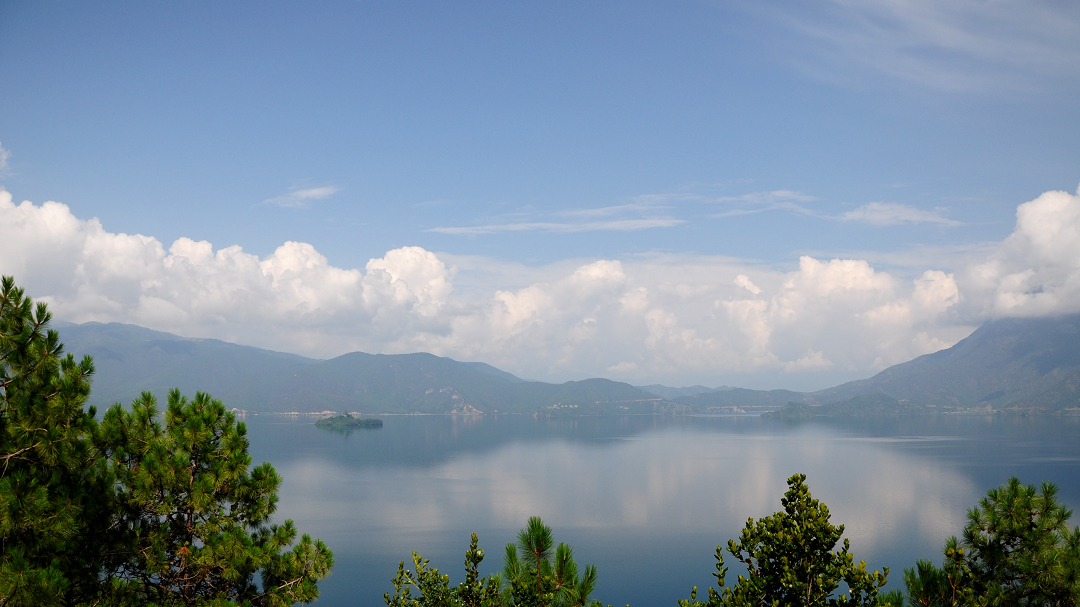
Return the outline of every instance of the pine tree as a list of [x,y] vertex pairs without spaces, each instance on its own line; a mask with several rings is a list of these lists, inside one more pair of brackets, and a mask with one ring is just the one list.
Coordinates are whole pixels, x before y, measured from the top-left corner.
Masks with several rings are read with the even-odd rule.
[[333,563],[332,553],[324,544],[305,535],[289,550],[298,535],[291,520],[281,525],[270,524],[281,479],[268,462],[251,469],[245,426],[218,401],[200,392],[190,401],[174,389],[169,395],[164,425],[159,421],[155,398],[146,392],[126,410],[117,404],[108,411],[100,428],[111,472],[115,475],[118,489],[115,525],[122,535],[111,560],[116,566],[106,573],[114,580],[109,600],[114,604],[176,606],[213,605],[256,605],[279,606],[310,602],[318,596],[317,582],[326,576]]
[[[429,561],[413,552],[414,571],[406,569],[404,561],[399,564],[398,573],[393,579],[395,595],[385,594],[384,599],[388,607],[600,607],[601,603],[590,599],[597,577],[595,565],[587,565],[583,574],[579,576],[572,549],[562,542],[552,550],[554,543],[551,529],[537,517],[530,517],[526,527],[518,533],[518,542],[507,544],[502,575],[494,574],[486,578],[479,578],[478,566],[485,556],[477,546],[477,536],[473,533],[470,547],[466,554],[466,580],[455,589],[450,586],[448,577],[429,565]],[[413,597],[412,590],[419,592]]]
[[505,547],[503,578],[507,585],[503,598],[504,604],[516,607],[580,607],[600,603],[589,601],[596,581],[596,569],[594,565],[587,565],[583,575],[579,576],[572,549],[564,543],[559,543],[552,554],[554,543],[551,529],[537,516],[529,519],[525,528],[519,532],[517,544],[511,543]]
[[[697,587],[693,589],[690,599],[678,601],[681,607],[765,605],[850,607],[878,605],[878,590],[885,585],[888,571],[868,573],[864,562],[854,563],[848,540],[843,540],[841,551],[832,551],[843,535],[844,527],[831,525],[828,507],[812,497],[805,483],[806,475],[796,474],[788,479],[788,490],[781,500],[784,510],[756,521],[748,519],[738,542],[729,540],[727,551],[747,568],[747,577],[740,575],[734,588],[725,588],[726,571],[722,547],[716,549],[718,591],[710,587],[707,602],[697,601]],[[847,587],[847,593],[835,595],[842,581]]]
[[914,607],[980,607],[986,604],[986,596],[977,596],[974,587],[974,578],[965,558],[965,550],[959,546],[956,538],[950,538],[946,543],[944,550],[945,558],[942,567],[938,568],[930,560],[922,559],[918,560],[915,567],[905,569],[906,596],[909,604]]
[[48,328],[51,316],[44,304],[35,305],[9,277],[3,277],[0,287],[0,605],[43,605],[79,603],[96,593],[100,563],[95,547],[100,545],[108,511],[109,484],[93,446],[94,410],[83,410],[94,368],[89,356],[77,363],[71,355],[64,356],[57,332]]
[[961,545],[967,549],[966,562],[973,577],[972,587],[977,595],[986,597],[991,605],[1077,605],[1080,601],[1080,528],[1069,529],[1067,524],[1072,512],[1057,501],[1057,486],[1045,481],[1040,488],[1022,484],[1014,476],[1003,486],[989,490],[978,506],[969,511]]

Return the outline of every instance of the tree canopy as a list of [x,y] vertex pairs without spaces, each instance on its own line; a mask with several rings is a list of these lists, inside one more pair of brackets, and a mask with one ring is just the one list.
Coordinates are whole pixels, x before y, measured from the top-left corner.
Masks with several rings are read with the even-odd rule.
[[83,600],[97,591],[97,558],[94,550],[105,527],[110,484],[92,440],[95,433],[94,411],[83,409],[94,368],[89,356],[78,362],[69,354],[65,356],[57,332],[47,328],[52,317],[44,303],[35,306],[9,276],[0,280],[0,605],[52,605]]
[[245,425],[207,394],[199,393],[190,401],[174,389],[169,395],[164,424],[159,421],[155,398],[147,392],[127,410],[117,405],[108,411],[100,428],[109,467],[116,479],[117,503],[114,525],[122,531],[109,574],[113,581],[112,593],[130,604],[195,605],[201,603],[274,606],[313,601],[318,595],[316,582],[328,573],[334,557],[324,544],[306,535],[289,551],[298,533],[290,520],[281,525],[270,524],[281,479],[268,462],[251,469]]
[[945,561],[942,568],[937,568],[929,561],[919,561],[916,567],[905,571],[908,600],[911,604],[938,607],[977,605],[1006,606],[1074,606],[1080,603],[1080,528],[1068,529],[1068,521],[1072,513],[1058,501],[1056,484],[1045,482],[1039,487],[1024,485],[1014,476],[1000,487],[992,488],[968,514],[968,522],[963,531],[962,539],[950,538],[944,547]]
[[[727,568],[724,564],[724,551],[719,545],[716,550],[718,591],[710,586],[707,601],[698,601],[696,586],[689,600],[679,600],[680,607],[707,607],[755,605],[850,606],[877,605],[878,590],[885,585],[888,570],[867,572],[865,562],[854,563],[848,540],[844,539],[840,551],[832,551],[843,535],[844,525],[832,526],[827,506],[811,497],[803,474],[797,474],[787,479],[788,489],[781,501],[784,510],[757,520],[748,519],[738,542],[729,539],[727,552],[747,568],[747,576],[740,575],[734,587],[725,587]],[[835,594],[842,581],[847,587],[847,593]]]
[[[476,534],[472,534],[470,547],[466,554],[466,580],[456,588],[450,586],[449,577],[430,566],[429,561],[414,552],[412,558],[415,571],[407,569],[403,560],[393,581],[395,593],[383,595],[388,607],[600,607],[601,603],[591,599],[597,577],[596,566],[587,564],[580,576],[571,548],[565,543],[554,544],[552,530],[538,517],[533,516],[518,534],[518,542],[506,545],[502,572],[483,578],[479,578],[478,567],[485,555],[479,548]],[[420,594],[413,596],[413,589]]]
[[44,304],[36,305],[6,276],[0,284],[0,606],[44,605],[279,606],[312,601],[318,596],[317,582],[327,575],[334,559],[326,545],[305,535],[296,543],[297,532],[291,521],[271,524],[281,479],[267,462],[252,469],[245,428],[221,403],[200,392],[192,401],[172,391],[162,424],[154,397],[146,392],[127,409],[116,404],[98,425],[93,408],[84,409],[94,368],[89,356],[78,362],[64,352],[57,333],[47,327],[52,317]]

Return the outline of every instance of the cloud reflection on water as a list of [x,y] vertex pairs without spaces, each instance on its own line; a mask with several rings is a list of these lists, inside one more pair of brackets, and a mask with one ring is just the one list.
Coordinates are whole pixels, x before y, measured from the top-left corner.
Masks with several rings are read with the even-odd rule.
[[[814,426],[783,435],[720,434],[675,427],[621,439],[585,443],[560,440],[509,443],[484,453],[462,453],[428,467],[352,466],[309,455],[277,465],[286,480],[279,511],[304,522],[306,531],[325,538],[342,537],[343,529],[362,530],[367,541],[404,554],[414,547],[402,543],[402,536],[452,529],[518,529],[530,515],[538,514],[555,529],[604,530],[615,537],[639,534],[705,534],[718,544],[736,536],[748,517],[759,517],[779,510],[786,477],[797,472],[806,472],[813,495],[830,506],[834,523],[844,523],[857,557],[869,560],[891,545],[917,543],[934,546],[961,528],[965,511],[980,494],[971,479],[928,460],[891,448],[892,440],[850,440]],[[336,550],[350,551],[354,548],[340,543]]]

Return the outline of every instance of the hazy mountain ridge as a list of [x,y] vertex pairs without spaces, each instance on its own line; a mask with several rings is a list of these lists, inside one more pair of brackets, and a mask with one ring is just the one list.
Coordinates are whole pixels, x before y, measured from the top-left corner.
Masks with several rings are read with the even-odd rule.
[[671,400],[677,399],[679,397],[722,391],[731,390],[729,386],[721,386],[714,388],[698,385],[683,387],[671,387],[658,384],[652,384],[637,387],[660,398]]
[[988,322],[952,347],[889,368],[868,379],[856,381],[806,395],[806,402],[822,404],[836,403],[864,395],[883,395],[902,403],[942,410],[988,408],[994,410],[1041,410],[1049,412],[1080,406],[1080,314],[1052,318],[1005,319]]
[[780,389],[776,390],[754,390],[738,388],[681,396],[674,399],[674,401],[691,406],[694,410],[704,413],[736,412],[740,410],[748,412],[780,408],[792,401],[801,401],[804,397],[803,393]]
[[143,391],[150,391],[162,400],[170,388],[178,387],[190,395],[197,391],[209,392],[230,406],[253,408],[247,405],[272,397],[282,378],[293,375],[299,368],[319,362],[301,356],[228,343],[220,340],[188,338],[131,325],[115,323],[87,323],[82,325],[69,324],[56,326],[67,351],[80,358],[86,353],[93,357],[96,369],[93,381],[90,402],[100,408],[116,402],[130,403]]
[[357,411],[373,413],[434,413],[483,411],[532,412],[549,408],[556,410],[653,412],[659,399],[631,385],[599,378],[559,384],[526,381],[484,363],[462,362],[425,353],[389,355],[354,352],[328,360],[318,360],[210,339],[187,338],[131,325],[88,323],[57,325],[68,352],[80,358],[87,353],[94,358],[96,369],[90,403],[102,408],[116,402],[128,403],[147,390],[162,398],[171,388],[178,387],[186,394],[207,391],[231,407],[264,412]]
[[97,369],[90,403],[101,407],[117,402],[130,402],[146,389],[161,397],[174,386],[191,395],[197,390],[209,392],[231,407],[265,412],[360,411],[367,413],[540,412],[549,415],[596,413],[712,413],[777,410],[792,402],[802,404],[789,412],[798,416],[998,410],[1055,412],[1080,407],[1080,315],[1040,319],[1008,319],[989,322],[952,347],[889,368],[872,377],[815,392],[729,388],[640,386],[598,378],[555,384],[524,380],[484,363],[464,362],[424,353],[389,355],[354,352],[324,361],[210,339],[192,339],[124,324],[57,324],[69,353],[93,355]]

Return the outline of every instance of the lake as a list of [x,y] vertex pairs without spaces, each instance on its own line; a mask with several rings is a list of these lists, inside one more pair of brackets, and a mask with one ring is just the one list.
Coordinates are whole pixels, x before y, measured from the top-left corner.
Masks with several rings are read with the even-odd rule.
[[501,569],[503,548],[533,514],[553,528],[555,539],[572,545],[578,564],[595,563],[599,572],[596,598],[613,605],[669,605],[712,583],[715,547],[737,537],[748,517],[762,517],[778,510],[788,476],[805,472],[812,494],[829,506],[834,524],[844,524],[856,560],[866,560],[871,569],[890,568],[890,588],[902,583],[902,569],[921,557],[940,562],[943,541],[963,528],[966,512],[988,490],[1017,475],[1024,483],[1056,482],[1063,502],[1075,509],[1080,503],[1080,419],[962,416],[933,416],[793,424],[752,416],[619,416],[537,420],[527,416],[384,416],[384,428],[346,434],[314,428],[314,419],[264,415],[246,417],[254,464],[269,460],[284,478],[276,520],[294,519],[300,532],[323,539],[336,554],[334,571],[321,585],[320,606],[381,606],[398,563],[418,551],[455,582],[460,581],[470,534],[476,532],[487,557],[480,569],[485,574]]

